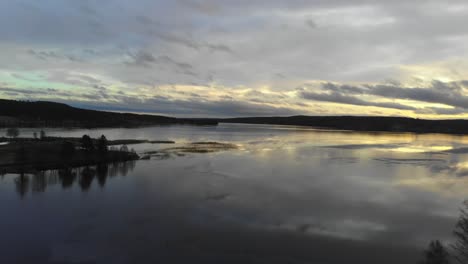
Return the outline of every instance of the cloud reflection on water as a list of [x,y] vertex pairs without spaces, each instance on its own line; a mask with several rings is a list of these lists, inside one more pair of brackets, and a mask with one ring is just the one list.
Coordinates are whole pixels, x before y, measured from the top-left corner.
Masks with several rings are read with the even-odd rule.
[[[207,257],[217,255],[217,261],[229,259],[244,261],[261,259],[270,263],[299,262],[350,263],[408,263],[420,256],[418,249],[434,238],[449,239],[460,203],[465,198],[468,181],[464,174],[468,168],[465,154],[445,149],[462,149],[468,146],[468,138],[459,136],[305,131],[290,129],[261,128],[260,132],[250,126],[222,125],[218,128],[170,127],[150,128],[139,130],[107,130],[111,138],[181,138],[185,141],[216,141],[237,144],[240,148],[218,153],[189,153],[185,156],[160,160],[138,161],[134,168],[128,170],[125,184],[108,184],[117,177],[83,177],[81,170],[74,178],[50,175],[46,179],[28,175],[27,191],[44,190],[42,206],[67,207],[57,197],[64,199],[70,205],[82,205],[75,214],[75,221],[89,223],[89,233],[74,232],[69,238],[79,242],[64,247],[73,252],[57,259],[62,260],[70,255],[79,259],[82,253],[69,249],[80,248],[89,253],[84,241],[93,241],[102,252],[95,257],[106,261],[105,252],[124,247],[114,256],[132,260],[150,259],[161,260],[168,256],[175,262],[188,259],[216,263]],[[75,200],[73,196],[47,186],[53,186],[86,191],[86,197]],[[14,187],[5,175],[2,190],[7,197]],[[138,152],[151,151],[154,145],[134,145]],[[30,205],[38,198],[26,195],[22,202]],[[51,210],[45,219],[58,216],[65,217],[58,211]],[[106,184],[107,193],[91,187]],[[19,206],[11,209],[11,218],[18,215]],[[31,209],[24,213],[33,218],[37,213]],[[71,232],[71,227],[66,225],[62,229]],[[400,151],[412,148],[416,151]],[[113,174],[110,166],[107,174]],[[99,130],[92,133],[104,133]]]

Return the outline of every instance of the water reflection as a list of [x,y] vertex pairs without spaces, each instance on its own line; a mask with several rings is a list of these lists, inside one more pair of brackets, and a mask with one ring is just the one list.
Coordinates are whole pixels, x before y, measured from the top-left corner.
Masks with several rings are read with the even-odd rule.
[[14,181],[17,193],[22,199],[28,192],[35,193],[45,192],[50,187],[58,185],[65,189],[72,188],[76,182],[82,192],[88,191],[96,179],[97,184],[102,188],[104,187],[108,179],[118,176],[125,176],[135,168],[136,162],[134,161],[129,161],[125,162],[122,162],[106,164],[101,164],[94,166],[90,166],[75,168],[67,168],[58,170],[42,171],[32,174],[23,174],[17,175]]
[[[168,159],[141,160],[133,171],[133,164],[114,164],[49,172],[36,175],[8,175],[0,184],[0,207],[9,212],[0,218],[0,251],[3,242],[17,250],[9,253],[14,260],[25,251],[38,263],[328,263],[332,264],[351,263],[416,263],[424,246],[432,239],[450,240],[460,203],[465,198],[468,187],[468,138],[459,136],[338,132],[244,126],[221,126],[214,128],[180,127],[145,128],[134,130],[119,129],[104,131],[74,131],[69,133],[110,134],[113,138],[170,139],[183,142],[216,141],[237,144],[239,148],[223,152],[209,153],[188,153]],[[159,150],[153,143],[132,146],[141,154]],[[42,261],[31,253],[37,245],[44,245]],[[44,191],[48,193],[24,200],[16,197]],[[58,189],[82,190],[87,195],[74,195],[73,191],[53,192]],[[128,174],[133,176],[112,180],[114,176]]]

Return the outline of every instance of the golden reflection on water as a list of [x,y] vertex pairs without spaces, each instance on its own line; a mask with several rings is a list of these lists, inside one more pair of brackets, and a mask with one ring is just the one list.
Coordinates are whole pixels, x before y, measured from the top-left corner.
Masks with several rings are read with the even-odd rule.
[[415,145],[408,145],[410,146],[399,147],[391,149],[389,150],[392,151],[397,152],[412,153],[416,153],[435,152],[440,152],[452,150],[453,148],[452,146],[444,145],[437,146]]

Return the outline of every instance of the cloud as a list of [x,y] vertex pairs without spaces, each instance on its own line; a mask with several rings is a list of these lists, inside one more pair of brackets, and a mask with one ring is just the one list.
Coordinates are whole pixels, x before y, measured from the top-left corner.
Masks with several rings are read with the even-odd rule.
[[27,53],[39,59],[44,60],[61,60],[73,62],[80,62],[83,60],[82,59],[74,55],[68,54],[69,55],[64,54],[60,54],[54,51],[38,51],[31,49],[27,51],[29,52]]
[[[154,1],[146,0],[67,1],[53,0],[36,1],[24,0],[13,2],[0,0],[0,75],[4,87],[20,88],[31,91],[51,87],[61,92],[115,101],[115,91],[120,90],[135,97],[158,92],[158,86],[198,84],[207,87],[197,96],[215,101],[224,96],[238,102],[246,101],[251,103],[301,106],[309,114],[307,106],[313,100],[314,106],[326,101],[340,104],[330,113],[355,112],[369,113],[367,106],[380,107],[385,114],[397,114],[402,110],[405,114],[428,115],[432,113],[462,113],[468,106],[465,90],[468,85],[468,37],[464,26],[468,21],[468,4],[460,0],[445,2],[433,0],[397,1],[341,0],[293,1],[265,0],[253,1],[203,0]],[[226,90],[252,89],[264,92],[264,97],[245,98],[243,93],[219,92],[219,86]],[[324,82],[323,86],[316,87],[304,85],[304,91],[294,91],[298,84]],[[165,95],[178,99],[178,92],[167,90]],[[103,87],[108,94],[98,94],[94,87]],[[289,98],[287,102],[274,94],[288,94]],[[47,76],[40,81],[31,80],[30,76]],[[19,96],[19,91],[6,91],[12,97]],[[444,81],[425,85],[432,78]],[[50,95],[49,99],[64,99],[59,96]],[[101,81],[92,80],[78,77],[87,76]],[[12,77],[11,72],[23,73]]]
[[318,101],[330,102],[337,103],[353,105],[362,106],[371,106],[385,108],[404,110],[416,110],[416,108],[409,106],[396,103],[378,102],[366,101],[352,96],[348,96],[341,94],[337,92],[326,93],[302,92],[301,91],[301,96],[306,99]]
[[316,22],[312,19],[306,19],[305,22],[306,25],[312,29],[318,28],[317,27],[317,26]]
[[153,64],[158,64],[169,65],[184,71],[187,71],[193,69],[193,66],[187,63],[177,61],[166,55],[162,55],[157,57],[153,56],[154,55],[149,52],[141,50],[134,54],[128,53],[133,60],[125,63],[132,66],[147,67],[152,67]]
[[206,44],[206,47],[212,52],[218,51],[220,52],[233,53],[232,49],[226,45],[220,44]]
[[21,94],[32,95],[45,95],[48,93],[52,92],[56,92],[56,90],[50,89],[39,90],[35,89],[24,89],[8,88],[0,87],[0,92],[8,92],[9,94],[13,94],[17,95]]
[[129,52],[129,56],[133,59],[131,62],[127,62],[128,65],[142,67],[151,67],[151,63],[152,64],[156,62],[156,59],[151,53],[144,51],[141,50],[134,54],[130,53]]
[[442,82],[434,79],[428,87],[414,87],[410,88],[384,84],[364,84],[360,86],[346,85],[347,84],[338,85],[331,83],[324,83],[321,88],[338,95],[345,94],[371,95],[389,99],[403,99],[431,103],[442,104],[461,109],[468,109],[468,96],[465,95],[463,85],[467,82],[463,80],[456,82]]
[[215,2],[211,1],[206,1],[186,0],[177,0],[185,6],[191,9],[195,10],[204,14],[208,14],[211,15],[219,13],[221,10],[221,8],[219,4]]

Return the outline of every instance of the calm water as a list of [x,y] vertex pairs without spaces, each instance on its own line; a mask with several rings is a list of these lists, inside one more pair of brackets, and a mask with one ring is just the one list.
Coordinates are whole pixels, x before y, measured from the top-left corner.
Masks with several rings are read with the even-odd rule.
[[[214,141],[235,143],[238,149],[213,153],[196,154],[110,165],[98,168],[81,168],[65,174],[51,171],[33,175],[5,175],[0,177],[0,263],[325,263],[416,263],[423,247],[432,239],[450,240],[460,205],[466,197],[468,184],[468,137],[459,136],[338,132],[278,126],[222,124],[217,127],[170,126],[135,129],[75,130],[47,130],[48,135],[80,136],[86,133],[95,137],[104,134],[110,139],[129,139],[174,140],[179,143],[198,141]],[[143,144],[131,146],[139,153],[171,146]],[[32,135],[32,130],[22,130],[23,135]]]

